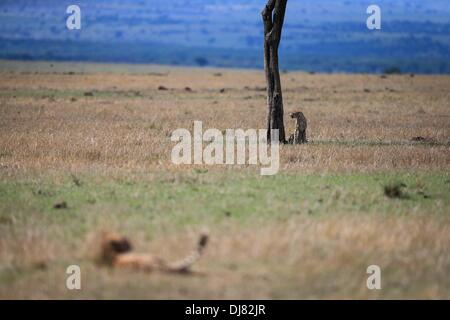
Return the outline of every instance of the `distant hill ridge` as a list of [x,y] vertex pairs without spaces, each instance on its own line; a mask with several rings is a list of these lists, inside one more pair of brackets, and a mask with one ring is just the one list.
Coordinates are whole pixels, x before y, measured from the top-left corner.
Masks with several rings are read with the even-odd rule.
[[[91,61],[120,62],[231,67],[262,68],[262,38],[260,12],[265,0],[175,0],[159,1],[111,0],[79,1],[82,12],[82,30],[69,31],[65,26],[66,8],[73,1],[49,0],[33,1],[29,0],[15,1],[5,0],[0,3],[0,59]],[[281,52],[281,67],[288,70],[299,69],[311,71],[338,72],[383,72],[388,69],[395,68],[403,72],[430,73],[450,73],[450,7],[447,0],[422,1],[386,0],[376,1],[382,7],[382,31],[370,31],[365,27],[367,1],[357,0],[304,0],[300,1],[289,1]]]

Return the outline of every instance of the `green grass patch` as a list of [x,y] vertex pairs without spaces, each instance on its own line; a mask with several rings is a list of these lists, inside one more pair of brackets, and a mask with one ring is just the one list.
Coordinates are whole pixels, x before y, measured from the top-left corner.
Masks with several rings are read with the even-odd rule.
[[[229,219],[234,219],[242,223],[256,217],[269,220],[274,219],[286,219],[294,215],[307,215],[316,216],[342,214],[371,214],[404,215],[417,213],[436,214],[449,214],[448,206],[450,198],[449,187],[449,174],[417,174],[405,173],[401,174],[345,175],[281,175],[270,177],[239,175],[224,177],[215,177],[213,173],[202,173],[194,171],[177,180],[163,176],[147,180],[130,178],[116,179],[94,177],[87,175],[74,178],[69,175],[65,178],[56,180],[49,178],[22,182],[6,181],[0,182],[0,223],[6,224],[13,219],[26,219],[34,214],[42,215],[48,220],[79,232],[86,231],[88,221],[100,212],[115,218],[141,227],[154,229],[165,223],[175,226],[181,226],[201,224],[212,224]],[[390,197],[385,194],[385,187],[396,183],[402,183],[402,197]],[[67,202],[67,208],[55,209],[55,204]]]

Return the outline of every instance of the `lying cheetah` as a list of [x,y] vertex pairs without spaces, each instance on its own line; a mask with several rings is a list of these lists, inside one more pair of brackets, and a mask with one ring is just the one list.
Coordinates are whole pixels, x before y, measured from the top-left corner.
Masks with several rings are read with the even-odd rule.
[[294,134],[291,135],[289,139],[289,143],[292,144],[299,144],[306,143],[308,142],[306,136],[307,123],[307,119],[306,118],[302,112],[296,112],[290,114],[290,117],[296,120],[295,130]]
[[208,241],[208,235],[205,233],[201,234],[197,247],[194,251],[181,261],[174,263],[167,263],[161,258],[148,254],[140,254],[132,252],[132,246],[128,239],[119,235],[110,233],[104,233],[101,245],[100,262],[105,265],[112,267],[133,269],[134,270],[148,272],[156,271],[170,273],[188,273],[192,265],[199,260],[203,253]]

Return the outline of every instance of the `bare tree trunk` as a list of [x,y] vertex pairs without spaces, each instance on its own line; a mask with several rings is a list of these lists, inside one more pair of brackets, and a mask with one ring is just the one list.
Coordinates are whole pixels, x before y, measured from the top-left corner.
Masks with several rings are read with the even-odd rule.
[[264,25],[264,60],[267,88],[267,104],[268,108],[267,125],[267,140],[271,142],[271,130],[275,129],[279,129],[279,139],[281,143],[285,143],[286,141],[283,115],[284,116],[282,92],[281,84],[278,61],[278,50],[281,38],[287,2],[287,0],[268,0],[262,14]]

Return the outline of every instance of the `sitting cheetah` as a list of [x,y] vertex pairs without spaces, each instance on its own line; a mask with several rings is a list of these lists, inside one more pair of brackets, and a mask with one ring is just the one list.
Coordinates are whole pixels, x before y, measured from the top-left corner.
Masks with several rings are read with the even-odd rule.
[[295,130],[294,134],[291,135],[289,139],[289,143],[292,144],[299,144],[306,143],[308,142],[306,136],[307,123],[307,119],[306,118],[302,112],[296,112],[290,114],[290,117],[296,120]]
[[188,273],[192,265],[201,257],[208,242],[208,236],[205,232],[201,234],[197,247],[194,251],[181,261],[174,263],[167,263],[161,258],[148,254],[140,254],[132,252],[132,246],[128,239],[119,235],[108,233],[104,233],[101,244],[100,263],[111,267],[124,268],[146,272],[156,271],[170,273]]

